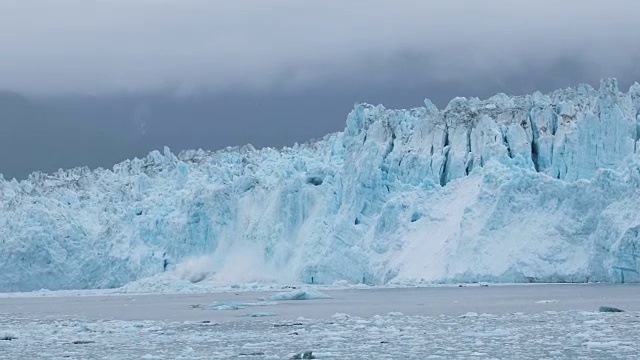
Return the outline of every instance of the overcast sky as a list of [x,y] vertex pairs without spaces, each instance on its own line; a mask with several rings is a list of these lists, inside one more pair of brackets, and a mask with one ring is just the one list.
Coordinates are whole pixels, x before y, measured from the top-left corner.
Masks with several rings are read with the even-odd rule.
[[228,145],[284,146],[343,129],[345,117],[354,102],[382,103],[390,107],[418,107],[426,97],[443,108],[454,95],[487,97],[495,93],[524,94],[538,89],[547,91],[584,82],[596,85],[601,77],[616,76],[624,88],[640,79],[640,0],[601,1],[577,0],[549,1],[468,1],[373,0],[361,1],[267,0],[212,1],[176,0],[46,1],[3,0],[0,4],[0,91],[0,137],[0,171],[7,178],[23,178],[34,169],[46,171],[81,165],[110,167],[116,162],[168,145],[175,151],[190,148],[217,149]]

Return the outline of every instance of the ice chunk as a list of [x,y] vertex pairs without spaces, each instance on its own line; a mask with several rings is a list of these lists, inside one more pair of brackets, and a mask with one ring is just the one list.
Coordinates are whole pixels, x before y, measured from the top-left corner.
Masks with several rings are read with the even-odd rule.
[[478,313],[474,312],[468,312],[464,314],[459,316],[461,318],[473,318],[478,317]]
[[344,321],[349,319],[352,317],[348,314],[342,313],[336,313],[330,317],[333,319],[340,320]]
[[247,307],[256,306],[261,306],[274,305],[277,303],[271,302],[259,302],[255,303],[249,302],[224,301],[223,301],[217,301],[210,304],[205,308],[212,310],[234,310],[243,309]]
[[290,359],[316,359],[316,357],[314,356],[312,351],[306,351],[299,353],[292,356]]
[[10,332],[6,332],[6,331],[0,334],[0,340],[7,341],[17,340],[18,338],[16,334]]
[[310,290],[296,290],[288,292],[282,292],[273,294],[266,297],[267,300],[279,301],[292,300],[303,300],[326,299],[331,299],[331,297],[325,294],[318,291]]
[[234,310],[243,309],[247,306],[249,306],[245,303],[235,302],[216,302],[206,307],[212,310]]
[[625,311],[618,308],[606,306],[600,306],[599,308],[599,312],[623,312]]
[[242,317],[267,317],[276,316],[277,314],[273,312],[256,312],[254,313],[250,313],[239,315],[237,316]]
[[386,315],[390,316],[394,316],[395,317],[399,316],[403,316],[405,315],[401,312],[390,312]]
[[559,300],[551,299],[549,300],[540,300],[535,302],[538,304],[542,304],[557,303],[558,301]]

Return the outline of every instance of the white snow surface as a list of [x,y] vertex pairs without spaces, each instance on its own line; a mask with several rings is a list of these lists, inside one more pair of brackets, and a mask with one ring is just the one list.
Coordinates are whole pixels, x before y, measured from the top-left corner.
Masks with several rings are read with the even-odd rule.
[[597,90],[585,84],[556,92],[515,97],[500,94],[486,100],[457,98],[441,111],[426,99],[424,107],[407,110],[389,110],[380,105],[357,104],[348,116],[345,130],[310,143],[277,150],[269,148],[257,150],[250,145],[218,151],[153,152],[143,159],[126,160],[110,170],[78,168],[50,174],[34,173],[24,182],[0,180],[0,291],[112,288],[153,277],[149,283],[163,288],[178,280],[181,288],[200,281],[221,284],[305,283],[328,284],[338,281],[384,285],[463,282],[639,282],[640,211],[640,85],[635,83],[627,93],[619,92],[616,79],[604,79]]

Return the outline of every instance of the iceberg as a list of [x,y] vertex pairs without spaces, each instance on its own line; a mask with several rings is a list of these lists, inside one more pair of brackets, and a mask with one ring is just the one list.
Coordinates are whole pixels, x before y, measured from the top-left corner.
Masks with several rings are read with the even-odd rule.
[[586,84],[554,92],[512,97],[500,93],[486,100],[456,97],[441,111],[427,99],[423,107],[405,110],[389,110],[381,105],[357,104],[347,118],[345,131],[327,135],[322,139],[280,150],[269,148],[257,150],[250,145],[211,152],[201,150],[152,152],[146,158],[125,161],[109,169],[74,168],[50,174],[33,173],[24,181],[0,179],[0,291],[111,288],[168,272],[192,282],[239,283],[253,282],[330,284],[338,280],[369,285],[468,282],[640,282],[640,84],[634,84],[626,93],[619,91],[616,79],[604,79],[597,90]]

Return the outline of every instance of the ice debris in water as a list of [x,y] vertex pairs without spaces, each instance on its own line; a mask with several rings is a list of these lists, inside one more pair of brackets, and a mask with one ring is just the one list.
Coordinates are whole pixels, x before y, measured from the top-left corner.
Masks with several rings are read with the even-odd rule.
[[307,351],[303,352],[293,355],[290,359],[294,360],[301,359],[315,359],[317,358],[313,355],[312,351]]
[[224,301],[216,301],[206,307],[207,309],[214,310],[233,310],[244,309],[245,307],[256,306],[260,306],[273,305],[276,303],[268,302],[260,302],[254,303],[246,302]]
[[273,312],[257,312],[253,313],[250,313],[238,315],[238,317],[267,317],[276,316],[277,314]]
[[348,314],[342,313],[335,313],[335,314],[331,316],[331,318],[336,320],[345,321],[351,318],[352,317]]
[[296,290],[288,292],[282,292],[269,295],[264,299],[277,301],[294,300],[302,300],[325,299],[330,299],[331,297],[325,294],[318,291],[310,290]]
[[474,312],[468,312],[464,314],[459,316],[461,318],[473,318],[478,317],[478,313]]
[[13,340],[17,340],[18,338],[15,334],[6,332],[5,332],[0,335],[0,340],[9,341]]

